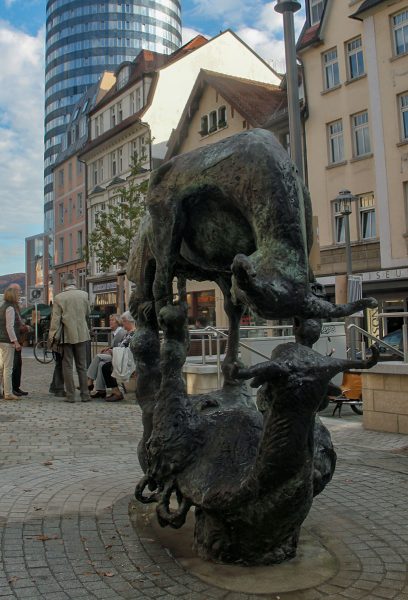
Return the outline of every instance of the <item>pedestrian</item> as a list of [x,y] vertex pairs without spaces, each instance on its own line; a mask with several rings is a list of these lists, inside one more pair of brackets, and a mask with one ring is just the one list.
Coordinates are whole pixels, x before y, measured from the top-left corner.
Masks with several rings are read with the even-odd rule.
[[57,342],[62,356],[62,369],[66,395],[65,402],[75,402],[75,388],[73,372],[73,366],[74,360],[78,376],[81,401],[86,402],[90,400],[87,381],[87,348],[90,337],[88,324],[90,309],[88,294],[84,291],[77,289],[75,277],[71,274],[66,274],[63,280],[64,290],[55,296],[49,334],[49,344],[52,348]]
[[122,326],[122,321],[120,315],[116,314],[112,314],[109,318],[109,323],[112,333],[112,337],[110,346],[101,350],[93,359],[87,371],[88,379],[88,390],[94,390],[91,394],[91,398],[106,397],[106,387],[102,372],[102,367],[104,363],[112,361],[112,349],[118,346],[126,335],[126,331]]
[[[113,369],[112,360],[111,362],[107,362],[102,365],[102,372],[106,387],[107,388],[111,388],[111,394],[106,399],[107,402],[114,402],[123,400],[124,397],[119,388],[117,380],[112,375]],[[121,315],[123,328],[126,330],[126,334],[118,346],[119,347],[128,347],[136,330],[135,321],[129,310]]]
[[0,307],[0,379],[2,380],[4,400],[17,400],[22,397],[12,393],[12,376],[14,355],[16,351],[21,352],[21,347],[18,341],[16,330],[16,315],[18,308],[18,291],[14,288],[7,288],[4,294],[3,304]]
[[[29,393],[21,389],[22,365],[22,349],[19,350],[14,352],[12,380],[12,384],[13,394],[16,396],[25,396]],[[15,283],[9,285],[9,289],[16,289],[18,296],[18,303],[16,308],[15,321],[15,330],[20,346],[23,344],[25,334],[30,330],[30,327],[26,325],[21,316],[20,309],[21,288],[19,284]]]

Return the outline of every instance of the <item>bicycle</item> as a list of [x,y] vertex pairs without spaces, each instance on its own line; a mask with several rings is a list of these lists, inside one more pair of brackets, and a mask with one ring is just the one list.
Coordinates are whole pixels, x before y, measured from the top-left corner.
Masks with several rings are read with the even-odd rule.
[[53,350],[48,347],[48,332],[44,333],[42,339],[36,342],[33,347],[33,351],[35,359],[42,364],[48,364],[55,360],[54,354]]

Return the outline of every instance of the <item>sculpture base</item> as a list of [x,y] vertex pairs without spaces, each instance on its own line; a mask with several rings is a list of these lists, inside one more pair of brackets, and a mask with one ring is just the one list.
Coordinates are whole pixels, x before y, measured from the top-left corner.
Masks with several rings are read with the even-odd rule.
[[337,568],[337,561],[323,546],[318,539],[308,532],[307,523],[302,528],[296,558],[280,564],[269,566],[246,567],[235,565],[226,565],[203,560],[197,556],[193,549],[194,529],[194,514],[190,510],[185,524],[181,529],[161,528],[157,521],[155,509],[155,505],[142,505],[135,501],[131,503],[131,514],[133,523],[139,534],[145,537],[156,539],[162,546],[166,548],[182,567],[206,583],[230,591],[251,594],[263,594],[297,592],[318,586],[335,575]]

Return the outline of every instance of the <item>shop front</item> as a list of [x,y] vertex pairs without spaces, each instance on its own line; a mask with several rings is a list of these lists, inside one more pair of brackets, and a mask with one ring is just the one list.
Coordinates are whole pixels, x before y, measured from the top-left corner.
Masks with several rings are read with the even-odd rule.
[[113,281],[108,281],[95,283],[91,284],[91,302],[93,305],[92,315],[93,327],[109,327],[109,316],[117,312],[117,280]]
[[[377,308],[365,311],[364,318],[360,317],[360,325],[374,335],[381,338],[388,334],[401,328],[403,319],[399,316],[393,316],[393,313],[408,312],[408,268],[400,268],[396,269],[380,270],[360,274],[362,278],[362,287],[363,297],[373,296],[379,304]],[[335,277],[323,277],[318,279],[318,282],[324,285],[327,296],[333,303],[335,300]],[[390,316],[382,318],[378,316],[385,313]]]

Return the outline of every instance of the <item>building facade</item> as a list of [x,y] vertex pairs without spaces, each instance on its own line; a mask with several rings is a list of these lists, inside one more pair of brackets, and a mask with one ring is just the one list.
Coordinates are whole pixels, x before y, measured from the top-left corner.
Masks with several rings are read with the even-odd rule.
[[86,220],[86,201],[85,166],[78,158],[78,154],[88,140],[89,113],[95,104],[102,98],[115,82],[114,74],[106,71],[100,78],[98,82],[89,88],[83,95],[72,111],[68,125],[62,139],[61,150],[53,167],[54,191],[54,198],[53,207],[54,221],[52,241],[54,246],[53,251],[53,265],[52,278],[54,295],[63,290],[62,281],[65,274],[70,273],[75,276],[80,289],[87,290],[86,277],[86,263],[84,253],[87,229]]
[[330,0],[307,0],[306,5],[306,22],[297,44],[298,54],[303,62],[308,113],[305,129],[307,150],[308,182],[312,198],[314,214],[318,214],[321,258],[316,274],[334,297],[335,275],[345,274],[345,218],[337,198],[340,190],[349,189],[355,197],[349,217],[353,273],[360,274],[363,282],[363,294],[377,297],[380,312],[407,310],[408,284],[407,222],[408,182],[408,81],[406,75],[408,67],[408,4],[406,0],[398,0],[391,4],[382,0],[348,0],[340,3]]
[[[228,31],[208,41],[200,35],[168,57],[144,50],[131,64],[123,63],[116,73],[116,83],[91,113],[91,138],[80,155],[87,165],[88,228],[92,231],[98,211],[109,210],[109,206],[118,201],[118,193],[130,176],[132,156],[143,157],[142,166],[145,170],[143,177],[147,177],[150,170],[163,161],[171,133],[177,126],[197,77],[201,69],[217,69],[223,72],[270,84],[279,84],[280,79],[275,72],[234,34]],[[112,270],[108,273],[101,272],[96,260],[91,259],[89,276],[91,302],[97,305],[115,300],[113,294],[116,284],[117,265],[112,265]],[[104,296],[108,291],[110,285],[111,297]],[[112,311],[114,307],[109,305],[106,309]]]
[[96,83],[104,70],[111,70],[124,61],[131,60],[144,48],[168,55],[181,45],[181,8],[179,0],[158,0],[153,3],[147,0],[126,0],[114,2],[107,0],[47,0],[46,40],[45,97],[45,139],[44,174],[45,232],[51,232],[53,225],[53,180],[52,167],[61,148],[61,144],[71,110],[79,100],[88,87]]

